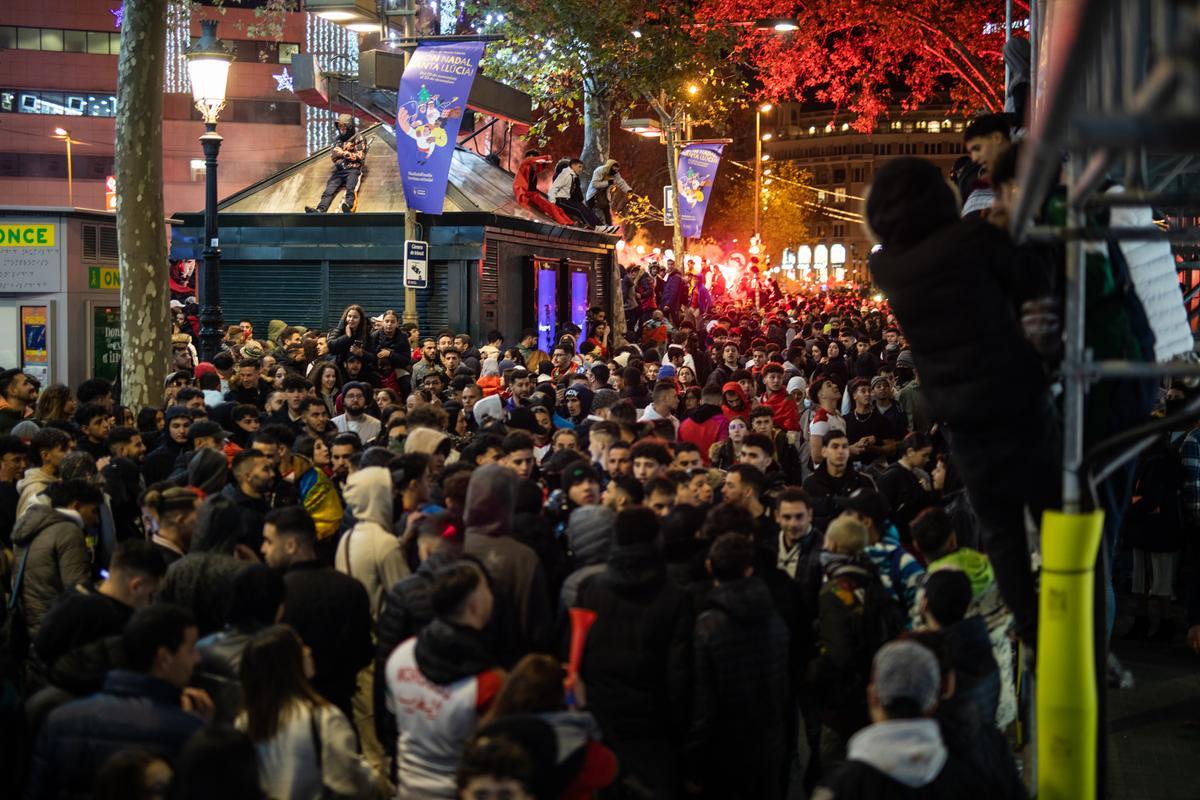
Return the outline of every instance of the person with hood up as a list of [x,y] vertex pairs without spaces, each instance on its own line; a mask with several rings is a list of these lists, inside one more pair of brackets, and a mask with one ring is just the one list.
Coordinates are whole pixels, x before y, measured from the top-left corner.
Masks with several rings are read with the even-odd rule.
[[721,392],[712,386],[707,386],[702,391],[701,404],[679,425],[678,436],[679,441],[693,443],[698,447],[705,467],[711,466],[710,453],[714,445],[726,438],[731,417],[723,411]]
[[430,428],[418,427],[409,431],[405,441],[405,454],[419,453],[427,456],[429,460],[429,474],[432,479],[440,476],[450,453],[453,448],[453,442],[446,433]]
[[384,591],[410,573],[398,538],[392,533],[393,511],[393,496],[391,475],[386,467],[366,467],[351,474],[347,480],[343,495],[347,508],[355,519],[354,526],[343,535],[338,545],[334,564],[338,571],[356,579],[367,589],[373,616],[377,618]]
[[345,187],[345,194],[340,208],[343,213],[353,213],[356,205],[356,191],[363,172],[365,153],[365,144],[357,132],[353,117],[349,114],[339,114],[336,121],[336,140],[330,154],[334,168],[317,207],[305,206],[305,213],[325,213],[339,190]]
[[714,585],[707,599],[708,610],[697,618],[694,631],[695,673],[691,726],[686,744],[688,782],[701,786],[709,797],[773,800],[782,797],[790,695],[788,626],[775,610],[770,589],[754,573],[754,543],[739,533],[724,533],[713,542],[706,563]]
[[866,693],[872,724],[855,734],[848,743],[848,760],[824,779],[812,795],[813,800],[918,798],[941,799],[990,796],[990,788],[962,761],[948,750],[937,721],[932,717],[937,710],[942,686],[940,669],[936,658],[930,650],[914,641],[897,641],[884,645],[874,657],[872,678]]
[[1036,592],[1024,522],[1028,510],[1038,520],[1043,509],[1056,507],[1061,483],[1061,431],[1041,359],[1022,331],[1020,302],[1040,295],[1045,272],[1019,251],[1006,232],[982,220],[960,220],[957,198],[936,165],[918,158],[898,158],[878,170],[867,201],[867,223],[884,248],[870,259],[870,272],[877,286],[885,293],[912,352],[932,419],[947,429],[949,443],[979,522],[1001,591],[1016,620],[1018,637],[1029,643],[1036,641],[1037,613]]
[[515,603],[522,649],[526,651],[543,648],[549,644],[552,630],[552,619],[545,573],[534,550],[513,537],[513,522],[517,499],[518,481],[511,470],[499,464],[489,464],[475,470],[470,477],[466,501],[464,550],[466,554],[478,559],[488,571],[498,593],[510,598]]
[[591,411],[594,395],[590,388],[577,384],[567,389],[564,394],[564,404],[559,410],[559,415],[577,428],[583,425],[588,418]]
[[484,398],[491,397],[500,393],[503,387],[499,366],[499,360],[495,357],[488,357],[483,360],[481,367],[481,374],[476,383],[482,391]]
[[99,524],[99,508],[103,501],[103,493],[89,481],[74,480],[54,483],[47,492],[49,503],[35,505],[19,518],[13,530],[14,566],[13,591],[22,610],[29,637],[34,639],[43,618],[54,602],[66,589],[89,581],[91,576],[91,555],[85,540],[84,531]]
[[219,451],[206,447],[196,451],[188,463],[187,472],[187,485],[200,490],[204,496],[219,494],[228,483],[228,462],[226,456]]
[[396,749],[399,781],[397,800],[452,800],[457,797],[455,775],[460,756],[478,721],[497,695],[504,679],[482,634],[492,616],[494,598],[487,578],[478,564],[463,562],[448,565],[437,573],[431,596],[435,619],[416,636],[408,639],[392,652],[385,667],[390,708],[395,715],[398,732]]
[[800,415],[798,406],[785,388],[785,370],[780,364],[767,364],[763,371],[764,394],[760,398],[760,403],[771,410],[776,427],[785,431],[800,431]]
[[737,381],[729,381],[722,385],[722,409],[727,422],[739,417],[749,425],[750,400],[745,390]]
[[590,184],[585,195],[585,201],[595,212],[603,224],[612,226],[612,221],[610,192],[614,188],[628,196],[632,190],[626,181],[620,176],[620,165],[616,160],[610,158],[593,171]]
[[641,782],[654,798],[669,798],[679,796],[681,747],[688,729],[693,665],[691,641],[694,620],[691,597],[669,581],[663,556],[657,544],[659,519],[649,507],[632,507],[619,512],[616,523],[616,544],[605,570],[585,580],[578,593],[578,606],[598,614],[587,638],[581,669],[590,708],[603,730],[605,743],[616,752],[623,773]]
[[579,588],[588,577],[604,570],[615,541],[616,512],[604,505],[590,505],[577,508],[571,512],[566,529],[569,562],[572,570],[563,582],[560,595],[562,609],[569,609],[575,605]]

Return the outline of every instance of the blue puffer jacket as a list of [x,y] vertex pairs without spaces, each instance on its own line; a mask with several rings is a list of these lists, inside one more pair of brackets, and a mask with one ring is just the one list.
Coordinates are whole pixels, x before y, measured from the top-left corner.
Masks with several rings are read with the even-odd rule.
[[117,751],[134,748],[161,755],[172,761],[178,756],[187,740],[205,724],[201,719],[180,709],[180,690],[167,682],[144,674],[119,669],[108,672],[101,692],[60,707],[50,714],[39,733],[26,800],[84,800],[91,797],[94,779],[104,762]]

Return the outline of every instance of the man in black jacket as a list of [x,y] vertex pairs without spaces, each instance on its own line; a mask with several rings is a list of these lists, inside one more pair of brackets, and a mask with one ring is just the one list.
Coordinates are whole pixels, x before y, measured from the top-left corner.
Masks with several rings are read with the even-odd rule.
[[186,741],[211,717],[211,700],[200,690],[187,688],[195,663],[196,623],[189,611],[162,602],[137,612],[127,623],[121,637],[127,661],[126,668],[110,670],[100,693],[66,704],[50,714],[38,737],[26,799],[33,800],[72,800],[92,797],[93,781],[110,756],[122,750],[139,749],[173,762],[180,754]]
[[1024,268],[1027,264],[1005,231],[981,220],[960,220],[957,199],[936,165],[918,158],[898,158],[878,170],[867,203],[867,220],[883,247],[869,260],[873,280],[888,297],[920,371],[922,393],[933,417],[944,429],[979,520],[1004,599],[1015,616],[1018,635],[1029,644],[1035,642],[1037,607],[1025,527],[1026,508],[1039,520],[1042,510],[1056,506],[1061,480],[1061,432],[1040,359],[1024,336],[1019,317],[1019,302],[1039,294],[1045,270]]
[[754,546],[748,536],[727,532],[713,543],[706,563],[715,585],[708,597],[709,608],[695,621],[695,679],[691,726],[686,745],[688,782],[701,787],[711,797],[773,800],[782,796],[788,709],[792,709],[789,684],[789,633],[786,625],[774,609],[771,595],[764,583],[753,574]]
[[242,539],[239,543],[244,544],[256,553],[261,547],[264,518],[270,509],[267,495],[275,481],[275,473],[269,457],[256,450],[247,450],[236,454],[233,463],[233,481],[222,489],[221,494],[227,497],[237,505],[242,517],[241,535]]
[[265,519],[262,553],[268,566],[283,570],[287,601],[282,622],[293,627],[312,651],[316,672],[311,684],[322,696],[352,718],[351,700],[355,692],[357,673],[370,663],[374,647],[372,643],[370,603],[366,590],[361,583],[322,564],[316,554],[316,528],[312,518],[299,506],[270,510]]
[[188,448],[188,430],[192,423],[191,411],[182,406],[172,406],[164,413],[166,430],[157,448],[146,456],[142,466],[143,475],[147,486],[167,479],[174,470],[178,456]]
[[583,582],[578,594],[578,606],[598,612],[588,637],[581,672],[586,686],[590,707],[602,729],[606,743],[616,751],[623,773],[641,782],[655,798],[677,797],[680,783],[679,749],[688,728],[693,664],[691,638],[694,619],[690,595],[668,582],[664,560],[656,542],[659,526],[658,517],[647,507],[633,507],[619,512],[616,524],[616,546],[606,569]]
[[873,488],[869,478],[855,470],[850,463],[850,448],[848,439],[843,432],[833,429],[825,437],[823,448],[823,461],[805,481],[802,487],[812,499],[813,522],[819,529],[825,529],[837,513],[836,498],[847,497],[859,488]]

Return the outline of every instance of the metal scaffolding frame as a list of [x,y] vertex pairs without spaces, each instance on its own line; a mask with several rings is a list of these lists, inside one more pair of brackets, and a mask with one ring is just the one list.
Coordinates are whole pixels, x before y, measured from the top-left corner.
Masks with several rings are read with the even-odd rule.
[[[1190,322],[1200,313],[1200,229],[1194,225],[1200,212],[1200,183],[1195,172],[1200,165],[1200,102],[1200,4],[1194,0],[1030,0],[1033,73],[1031,124],[1018,176],[1022,191],[1010,230],[1018,241],[1062,241],[1066,251],[1064,335],[1064,355],[1060,377],[1063,389],[1063,511],[1076,514],[1087,510],[1092,486],[1140,454],[1170,422],[1123,432],[1084,453],[1084,411],[1087,388],[1098,380],[1200,375],[1200,364],[1190,362],[1146,363],[1095,360],[1085,347],[1086,303],[1086,243],[1163,237],[1187,251],[1177,269],[1183,274]],[[1108,657],[1104,607],[1104,547],[1096,565],[1096,608],[1095,660],[1098,670],[1100,720],[1097,767],[1097,796],[1104,797],[1104,666]],[[1086,211],[1131,203],[1171,212],[1165,231],[1089,226]],[[1067,188],[1067,221],[1063,228],[1034,227],[1033,220],[1061,173]],[[1102,182],[1117,177],[1128,192],[1117,196],[1099,194]],[[1197,416],[1194,406],[1178,416]]]

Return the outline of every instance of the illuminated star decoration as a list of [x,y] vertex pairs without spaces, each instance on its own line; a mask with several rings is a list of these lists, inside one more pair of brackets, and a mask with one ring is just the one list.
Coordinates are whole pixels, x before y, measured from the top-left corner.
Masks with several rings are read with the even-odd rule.
[[120,29],[123,23],[124,9],[124,3],[117,9],[110,9],[109,13],[113,15],[114,19],[114,28]]
[[289,74],[286,66],[281,74],[273,74],[272,77],[277,81],[277,91],[282,91],[286,90],[294,93],[293,76]]

